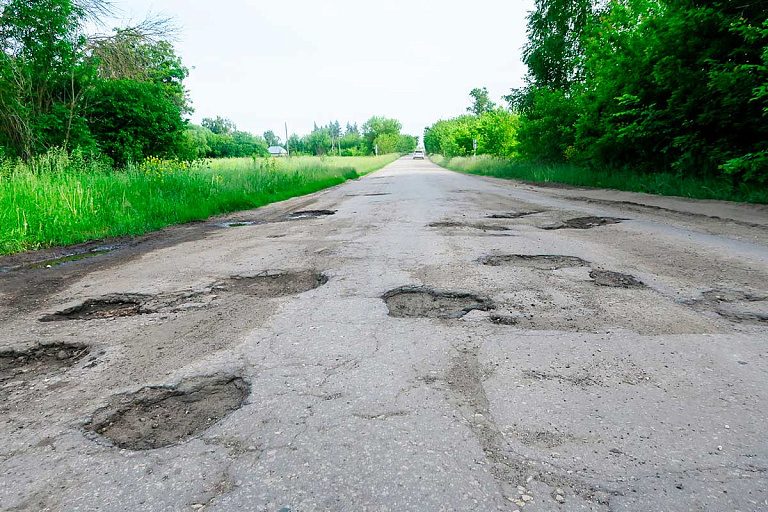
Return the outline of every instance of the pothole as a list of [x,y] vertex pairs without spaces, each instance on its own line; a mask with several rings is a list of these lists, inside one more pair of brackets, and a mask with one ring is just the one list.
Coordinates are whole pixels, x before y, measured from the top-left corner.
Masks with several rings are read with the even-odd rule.
[[74,365],[89,354],[89,347],[81,344],[61,343],[55,343],[38,346],[25,351],[8,350],[0,352],[0,384],[10,381],[26,382],[40,376],[56,373]]
[[768,324],[768,295],[739,290],[730,290],[716,289],[703,292],[701,298],[683,301],[697,310],[705,312],[713,312],[719,316],[734,322],[757,324],[761,325]]
[[404,286],[390,291],[382,296],[388,308],[390,316],[403,318],[408,317],[418,317],[452,319],[461,318],[472,310],[488,311],[495,307],[491,300],[469,293],[434,290],[426,287]]
[[117,447],[132,450],[148,450],[170,446],[200,434],[243,405],[249,393],[249,385],[239,377],[221,375],[217,376],[184,380],[177,386],[165,387],[153,386],[144,388],[134,393],[118,395],[110,398],[107,406],[95,412],[90,422],[85,425],[85,429],[99,434],[108,439]]
[[560,224],[551,226],[542,226],[541,229],[549,230],[564,229],[590,229],[596,227],[607,225],[621,223],[624,219],[609,217],[602,217],[589,216],[585,217],[581,217],[567,220]]
[[237,227],[252,226],[260,223],[256,221],[232,221],[230,222],[225,222],[217,224],[217,226],[230,228]]
[[482,264],[492,266],[513,266],[534,268],[544,270],[553,270],[565,268],[580,267],[590,266],[590,263],[578,257],[562,255],[496,255],[484,257],[480,260]]
[[252,276],[232,276],[224,286],[227,290],[248,295],[265,298],[295,295],[317,288],[328,281],[328,277],[319,272],[312,270],[293,272],[278,270],[268,270]]
[[645,287],[644,283],[633,276],[626,274],[617,272],[602,270],[591,270],[589,275],[594,281],[595,285],[602,286],[624,288],[641,288]]
[[464,223],[452,221],[441,221],[439,222],[433,222],[427,225],[428,227],[437,228],[469,228],[487,231],[508,231],[509,228],[502,226],[498,226],[486,224],[482,224]]
[[115,294],[93,299],[89,299],[80,304],[40,318],[44,322],[71,320],[90,320],[106,318],[125,317],[155,312],[144,305],[149,296],[136,294]]
[[539,211],[514,211],[510,212],[506,212],[493,214],[488,215],[486,218],[493,219],[515,219],[539,213],[542,213]]
[[299,211],[288,214],[284,216],[284,220],[296,220],[305,219],[316,218],[333,215],[336,213],[336,210],[306,210],[304,211]]

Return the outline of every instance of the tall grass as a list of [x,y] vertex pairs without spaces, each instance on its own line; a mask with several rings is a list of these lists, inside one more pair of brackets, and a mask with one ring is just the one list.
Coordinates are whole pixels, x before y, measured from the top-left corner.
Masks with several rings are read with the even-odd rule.
[[216,214],[252,208],[327,188],[382,167],[396,159],[398,155],[385,155],[378,157],[333,158],[251,159],[220,160],[194,165],[151,158],[126,170],[117,171],[102,163],[62,152],[53,152],[26,162],[0,162],[0,255],[55,245],[63,245],[121,235],[137,235],[173,224],[203,219]]
[[661,195],[703,199],[725,200],[758,203],[768,203],[768,191],[765,187],[743,184],[735,184],[728,178],[699,178],[683,177],[670,173],[641,174],[628,171],[590,169],[572,164],[541,165],[529,162],[499,159],[485,156],[448,158],[436,155],[430,157],[434,163],[454,171],[510,179],[548,183],[560,183],[578,186],[604,188]]

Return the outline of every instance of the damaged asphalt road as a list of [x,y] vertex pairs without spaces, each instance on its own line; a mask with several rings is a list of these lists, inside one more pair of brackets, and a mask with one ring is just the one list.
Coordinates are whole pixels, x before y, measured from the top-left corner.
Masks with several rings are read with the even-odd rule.
[[0,510],[9,511],[323,511],[404,510],[635,511],[768,510],[768,207],[688,200],[611,191],[539,186],[457,174],[425,162],[402,159],[372,175],[310,196],[139,237],[0,258]]

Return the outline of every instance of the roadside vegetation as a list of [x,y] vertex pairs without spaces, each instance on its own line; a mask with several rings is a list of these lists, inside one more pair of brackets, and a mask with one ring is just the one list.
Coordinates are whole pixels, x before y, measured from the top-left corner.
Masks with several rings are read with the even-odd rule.
[[[453,160],[444,161],[448,167],[498,176],[645,191],[653,193],[745,201],[765,202],[768,179],[768,19],[764,2],[669,0],[537,0],[528,17],[528,40],[523,57],[528,70],[525,86],[503,97],[507,105],[500,108],[490,101],[485,88],[471,91],[473,102],[466,116],[437,122],[425,131],[424,141],[427,151]],[[454,159],[477,154],[508,160],[483,159],[473,163]]]
[[253,208],[334,186],[382,167],[398,158],[399,153],[374,157],[302,157],[287,159],[259,158],[217,160],[192,164],[153,157],[118,171],[104,162],[83,157],[81,153],[60,150],[11,164],[6,162],[0,170],[0,255],[49,246],[62,245],[122,235],[137,235],[173,224],[204,219],[212,215]]
[[670,173],[638,173],[628,170],[606,169],[595,169],[572,163],[555,163],[545,164],[516,159],[504,159],[483,155],[476,157],[458,157],[450,158],[439,155],[431,155],[430,159],[436,164],[457,172],[542,183],[558,183],[582,187],[606,188],[634,192],[701,199],[725,200],[768,204],[768,188],[735,183],[728,177],[712,177],[706,178],[686,177]]
[[251,208],[329,187],[379,168],[417,147],[418,138],[401,133],[402,126],[398,120],[373,116],[361,126],[333,121],[305,135],[289,137],[291,159],[270,160],[270,146],[287,147],[272,130],[259,135],[238,129],[232,120],[220,116],[203,119],[199,126],[188,121],[193,109],[184,82],[189,73],[173,45],[176,30],[171,20],[155,17],[104,33],[93,31],[114,14],[111,0],[0,0],[0,254],[122,235],[135,235],[172,224],[202,219],[215,214]]

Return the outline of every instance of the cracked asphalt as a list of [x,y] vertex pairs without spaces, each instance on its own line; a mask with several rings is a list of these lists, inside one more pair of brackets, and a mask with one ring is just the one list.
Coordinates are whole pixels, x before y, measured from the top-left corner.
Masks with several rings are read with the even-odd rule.
[[[0,509],[10,511],[481,511],[765,511],[768,501],[768,207],[529,184],[456,174],[426,162],[404,158],[380,171],[332,189],[258,209],[167,229],[148,235],[0,258]],[[241,407],[213,409],[203,387],[185,395],[188,384],[206,378],[244,380],[249,393]],[[111,427],[141,438],[163,430],[167,446],[153,449],[119,449],[106,435]],[[211,425],[200,432],[182,429],[187,400]],[[56,265],[56,257],[105,247],[111,251]],[[104,408],[117,403],[135,405],[130,422]],[[390,316],[385,298],[405,291],[396,316]],[[174,396],[174,407],[141,401],[149,396]],[[87,427],[98,413],[107,427],[92,432]],[[327,209],[324,215],[290,215]]]

